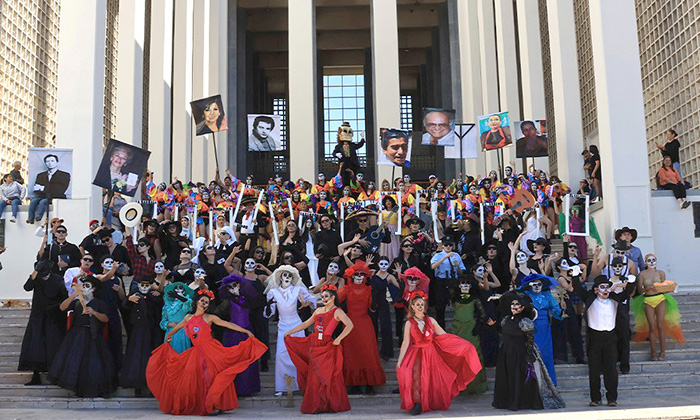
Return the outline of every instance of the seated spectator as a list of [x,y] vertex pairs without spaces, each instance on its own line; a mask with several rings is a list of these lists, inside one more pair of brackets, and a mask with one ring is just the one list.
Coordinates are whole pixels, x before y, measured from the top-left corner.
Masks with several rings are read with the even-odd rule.
[[675,197],[681,208],[681,209],[685,209],[689,207],[691,203],[686,200],[686,192],[681,178],[677,171],[672,167],[673,163],[670,155],[664,156],[662,165],[657,174],[657,181],[661,189],[672,190]]
[[0,215],[3,213],[6,206],[10,204],[12,211],[12,215],[10,222],[15,223],[19,210],[19,206],[26,196],[27,191],[25,187],[13,178],[12,174],[8,173],[3,178],[3,182],[0,186]]

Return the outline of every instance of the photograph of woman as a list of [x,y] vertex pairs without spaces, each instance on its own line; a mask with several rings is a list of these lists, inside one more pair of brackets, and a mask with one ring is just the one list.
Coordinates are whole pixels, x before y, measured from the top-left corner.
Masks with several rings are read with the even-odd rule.
[[507,111],[500,113],[496,113],[481,117],[478,120],[482,150],[496,150],[512,144],[512,138],[509,120]]
[[228,129],[227,122],[221,97],[221,95],[217,95],[191,102],[192,113],[195,120],[196,130],[196,135],[202,135],[214,133]]

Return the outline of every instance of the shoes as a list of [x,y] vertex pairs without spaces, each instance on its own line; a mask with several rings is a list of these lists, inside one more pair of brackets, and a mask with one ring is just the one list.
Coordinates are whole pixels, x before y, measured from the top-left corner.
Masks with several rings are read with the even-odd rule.
[[607,405],[611,407],[615,407],[617,406],[617,402],[615,401],[608,401],[608,404]]
[[417,402],[409,412],[409,414],[414,415],[418,415],[422,413],[422,409],[421,404],[418,403]]
[[35,220],[37,222],[41,222],[41,217],[36,217]]
[[362,392],[362,387],[358,386],[350,386],[348,389],[348,394],[350,395],[354,395],[361,394]]
[[29,219],[25,222],[28,224],[34,224],[34,219]]
[[275,395],[276,397],[280,397],[285,394],[283,393],[285,392],[280,391],[276,392]]
[[376,393],[376,391],[373,386],[366,386],[365,388],[365,392],[363,392],[367,395],[375,395]]
[[682,205],[681,204],[681,209],[685,209],[689,207],[691,203],[690,201],[684,201]]
[[26,386],[42,385],[41,379],[39,374],[38,372],[34,372],[30,381],[24,384]]
[[586,365],[587,363],[586,359],[577,359],[576,362],[576,364],[579,364]]
[[589,404],[590,407],[596,407],[601,405],[603,403],[600,401],[591,401]]
[[392,389],[392,394],[400,394],[400,390],[401,389],[397,388],[393,390]]
[[11,217],[10,222],[15,223],[16,223],[16,217],[12,216],[14,217]]
[[661,353],[660,353],[657,359],[657,360],[662,361],[666,360],[665,359],[665,353],[663,352]]

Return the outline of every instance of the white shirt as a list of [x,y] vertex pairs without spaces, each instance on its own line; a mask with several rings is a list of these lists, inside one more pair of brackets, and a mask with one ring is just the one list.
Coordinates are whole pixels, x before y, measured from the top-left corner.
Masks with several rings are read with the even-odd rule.
[[590,328],[597,331],[614,331],[617,312],[617,307],[618,303],[612,299],[602,299],[597,297],[588,309],[588,316],[587,323]]

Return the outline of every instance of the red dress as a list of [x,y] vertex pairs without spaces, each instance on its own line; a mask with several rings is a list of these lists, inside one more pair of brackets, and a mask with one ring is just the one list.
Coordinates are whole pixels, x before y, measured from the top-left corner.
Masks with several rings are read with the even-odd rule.
[[386,382],[385,375],[380,361],[377,340],[374,326],[368,313],[371,303],[371,286],[349,283],[338,292],[340,301],[346,300],[348,315],[355,327],[343,341],[343,350],[344,360],[343,371],[346,386],[351,386],[367,385],[372,386],[381,385]]
[[350,410],[350,405],[343,378],[343,355],[342,346],[332,345],[333,339],[332,335],[339,322],[333,318],[337,307],[329,312],[315,316],[314,332],[310,336],[304,337],[286,336],[285,342],[289,355],[297,370],[297,378],[299,387],[303,392],[304,396],[301,407],[301,412],[311,414],[319,412],[341,412]]
[[200,316],[193,316],[184,327],[187,335],[194,345],[179,355],[168,343],[164,343],[154,350],[147,366],[146,375],[148,387],[159,402],[159,408],[165,413],[180,415],[186,414],[203,415],[213,413],[217,410],[228,411],[238,407],[238,402],[233,381],[236,375],[244,370],[263,355],[268,347],[253,336],[233,347],[225,347],[218,341],[212,338],[210,325]]
[[470,342],[452,334],[435,335],[432,320],[426,316],[426,323],[422,333],[415,319],[409,317],[411,338],[411,344],[400,366],[397,370],[397,375],[401,397],[401,408],[408,411],[412,409],[415,403],[420,403],[423,412],[434,410],[447,410],[453,398],[471,382],[482,368],[476,349]]

